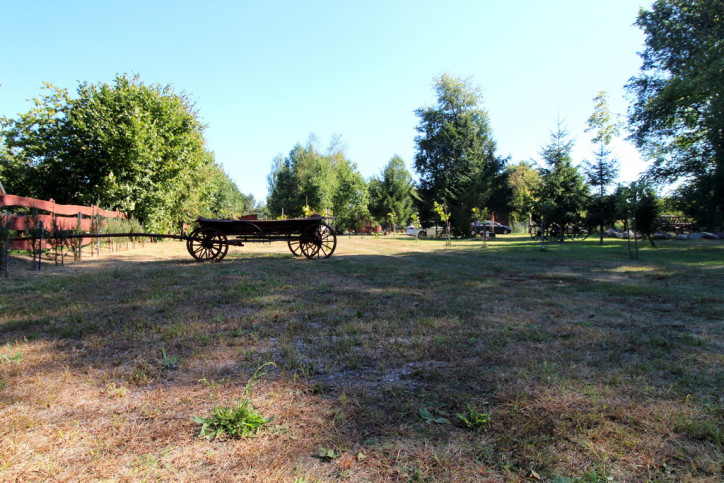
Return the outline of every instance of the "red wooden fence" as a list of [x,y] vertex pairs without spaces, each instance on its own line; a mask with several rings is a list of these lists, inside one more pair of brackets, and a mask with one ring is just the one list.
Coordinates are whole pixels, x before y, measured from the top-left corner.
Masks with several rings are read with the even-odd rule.
[[[125,214],[118,211],[109,211],[93,206],[68,205],[56,204],[54,200],[47,201],[5,194],[0,196],[0,207],[20,207],[41,210],[49,214],[39,214],[32,217],[38,221],[42,221],[45,228],[50,229],[53,225],[54,220],[57,227],[63,230],[79,230],[83,232],[91,232],[93,220],[96,216],[107,218],[129,218]],[[31,216],[26,214],[9,214],[7,220],[4,213],[0,213],[3,223],[7,223],[10,230],[17,230],[19,238],[23,236],[25,231],[31,228]],[[10,244],[10,249],[28,249],[29,240],[13,240]],[[90,239],[83,238],[83,244],[89,243]],[[48,244],[44,243],[44,249]]]

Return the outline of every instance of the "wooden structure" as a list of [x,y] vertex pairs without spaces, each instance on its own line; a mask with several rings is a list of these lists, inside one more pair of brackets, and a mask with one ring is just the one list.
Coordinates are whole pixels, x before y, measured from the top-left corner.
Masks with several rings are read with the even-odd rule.
[[[127,215],[118,211],[105,210],[94,206],[68,205],[58,204],[52,199],[47,201],[13,195],[5,194],[0,196],[0,207],[24,208],[46,213],[31,214],[27,211],[2,214],[3,221],[9,230],[14,230],[19,233],[10,244],[9,249],[27,249],[29,242],[24,235],[31,229],[39,227],[41,221],[46,230],[54,229],[88,233],[92,232],[94,220],[98,217],[109,218],[122,218],[127,219]],[[82,244],[90,243],[90,238],[84,238]],[[43,241],[43,248],[47,248],[47,241]]]
[[336,233],[324,220],[326,219],[318,214],[307,218],[279,220],[257,220],[254,216],[239,220],[198,218],[199,227],[186,237],[187,250],[198,261],[219,261],[226,257],[229,245],[242,246],[246,243],[261,242],[286,241],[291,252],[296,256],[303,255],[308,258],[330,258],[336,247]]

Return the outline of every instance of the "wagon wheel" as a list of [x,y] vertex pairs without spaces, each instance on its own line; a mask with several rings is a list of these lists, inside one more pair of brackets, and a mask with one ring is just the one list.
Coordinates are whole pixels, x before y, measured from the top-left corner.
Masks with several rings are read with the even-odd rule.
[[186,240],[186,244],[187,250],[193,257],[193,253],[192,242],[194,238],[198,234],[199,230],[200,229],[194,229],[188,236]]
[[290,238],[288,241],[288,246],[291,252],[294,256],[302,256],[301,239],[299,238]]
[[530,235],[533,240],[540,240],[540,239],[542,232],[541,227],[538,225],[531,225],[530,228]]
[[229,245],[225,234],[219,230],[211,227],[203,227],[193,232],[187,241],[187,248],[190,254],[198,261],[221,261],[227,253]]
[[324,223],[311,225],[304,229],[300,237],[300,245],[302,253],[308,258],[329,258],[333,253],[336,247],[336,235],[330,226]]

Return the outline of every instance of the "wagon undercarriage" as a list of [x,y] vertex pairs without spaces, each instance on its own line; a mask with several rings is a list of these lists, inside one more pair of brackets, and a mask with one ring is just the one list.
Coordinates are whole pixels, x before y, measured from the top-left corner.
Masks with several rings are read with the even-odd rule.
[[226,256],[229,246],[243,246],[247,243],[268,243],[276,241],[286,241],[291,252],[296,256],[304,256],[308,258],[329,258],[336,248],[336,236],[333,230],[319,215],[307,218],[284,220],[223,220],[199,218],[200,227],[189,234],[186,238],[187,250],[198,261],[220,261]]

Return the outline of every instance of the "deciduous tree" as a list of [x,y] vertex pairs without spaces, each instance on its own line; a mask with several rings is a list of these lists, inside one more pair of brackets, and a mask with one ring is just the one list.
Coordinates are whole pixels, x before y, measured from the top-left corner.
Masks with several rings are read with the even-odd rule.
[[5,172],[12,172],[12,188],[15,193],[41,198],[54,198],[58,203],[99,204],[105,208],[118,209],[138,219],[152,231],[165,231],[208,211],[209,180],[219,177],[212,154],[206,149],[203,134],[204,127],[199,120],[193,104],[186,94],[177,94],[170,86],[146,85],[138,78],[118,75],[112,84],[80,84],[74,98],[66,90],[47,84],[42,96],[35,100],[35,108],[15,119],[3,119],[5,141],[10,150],[10,159],[3,162]]
[[333,142],[326,154],[319,151],[316,140],[313,136],[304,147],[298,143],[285,158],[278,157],[273,160],[271,172],[268,176],[269,194],[267,206],[271,215],[275,217],[283,214],[290,217],[304,216],[304,208],[308,207],[316,213],[336,216],[335,224],[338,228],[347,229],[359,228],[359,224],[368,213],[368,196],[367,185],[354,164],[346,158],[342,150]]
[[506,168],[508,175],[508,181],[511,191],[511,214],[514,219],[519,221],[524,220],[528,220],[529,216],[534,212],[535,202],[535,193],[538,189],[541,181],[540,173],[530,163],[524,162],[513,164],[509,164]]
[[628,88],[636,97],[629,117],[634,141],[655,161],[647,174],[657,181],[673,182],[678,179],[684,182],[679,192],[682,208],[704,224],[721,226],[724,222],[724,3],[720,0],[656,0],[651,10],[641,9],[636,23],[646,34],[646,49],[640,54],[643,61],[640,74],[629,81]]

